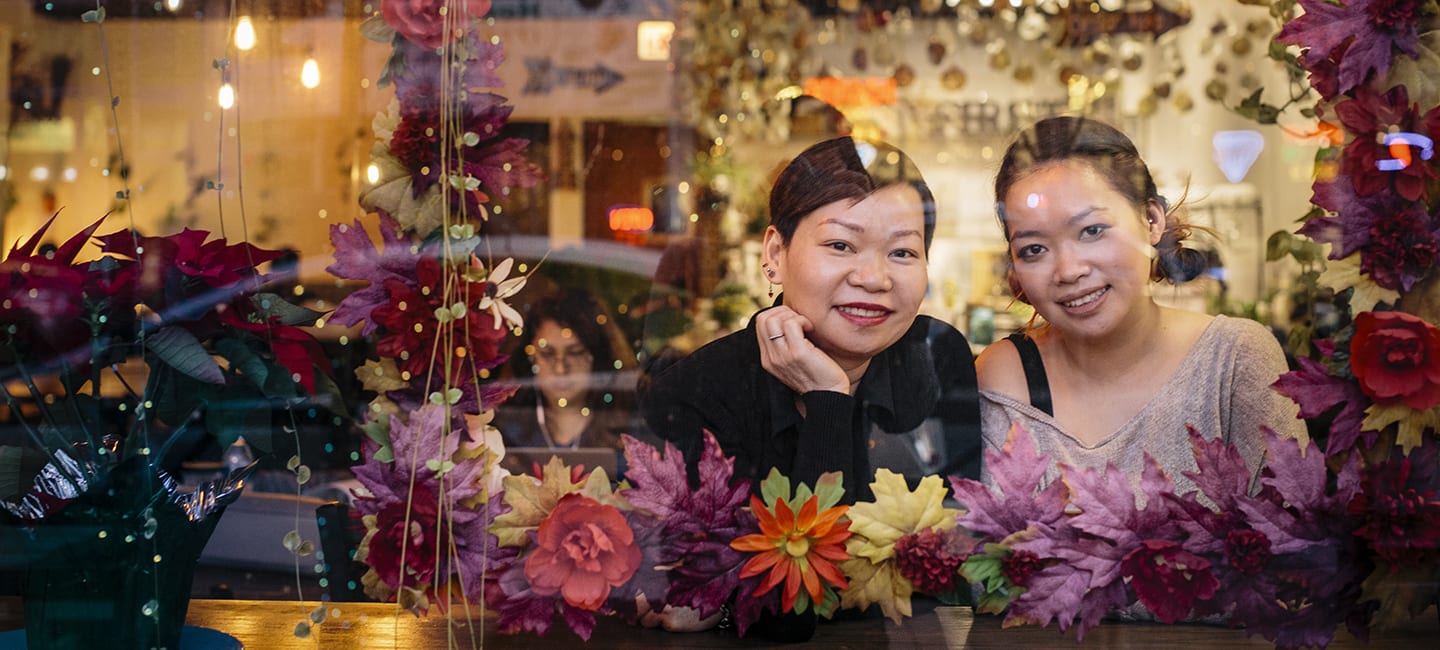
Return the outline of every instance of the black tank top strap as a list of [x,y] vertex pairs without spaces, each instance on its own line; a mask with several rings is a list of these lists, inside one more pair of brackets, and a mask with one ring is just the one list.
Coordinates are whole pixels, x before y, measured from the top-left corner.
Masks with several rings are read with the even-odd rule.
[[1042,358],[1035,343],[1022,332],[1016,332],[1007,337],[1017,349],[1026,378],[1032,406],[1052,416],[1054,415],[1049,386]]

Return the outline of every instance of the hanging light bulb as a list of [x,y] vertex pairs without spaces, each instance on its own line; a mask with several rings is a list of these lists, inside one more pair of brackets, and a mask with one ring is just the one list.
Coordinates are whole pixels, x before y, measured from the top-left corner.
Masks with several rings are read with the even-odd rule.
[[312,57],[306,59],[303,65],[301,75],[301,81],[303,86],[308,89],[314,89],[319,85],[320,79],[320,73],[317,61]]
[[166,0],[166,6],[171,12],[175,12],[179,10],[183,4],[183,0]]
[[235,92],[233,86],[228,82],[223,84],[219,90],[217,97],[218,103],[222,109],[227,110],[233,107],[235,102]]
[[369,184],[376,184],[380,179],[380,168],[374,163],[370,163],[366,170],[366,177]]
[[243,51],[247,51],[253,48],[256,42],[256,34],[250,17],[245,16],[240,18],[236,26],[235,33],[235,44],[237,48]]

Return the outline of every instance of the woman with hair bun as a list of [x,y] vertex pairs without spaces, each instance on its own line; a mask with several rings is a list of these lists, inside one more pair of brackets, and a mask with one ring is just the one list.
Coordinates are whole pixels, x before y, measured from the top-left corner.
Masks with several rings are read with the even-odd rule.
[[1024,131],[1006,152],[995,182],[998,215],[1010,250],[1009,282],[1016,297],[1034,307],[1041,324],[990,346],[977,360],[985,445],[1000,449],[1013,422],[1033,435],[1038,449],[1052,459],[1048,478],[1056,477],[1055,463],[1098,469],[1112,464],[1135,481],[1141,474],[1146,453],[1155,458],[1176,482],[1177,493],[1195,489],[1182,473],[1196,470],[1186,426],[1193,426],[1207,439],[1221,438],[1237,447],[1255,477],[1266,452],[1262,426],[1293,437],[1305,434],[1294,403],[1269,387],[1287,368],[1283,352],[1269,330],[1254,321],[1173,309],[1154,302],[1152,281],[1185,282],[1205,271],[1204,254],[1182,246],[1190,231],[1176,207],[1168,207],[1131,140],[1115,128],[1089,119],[1054,116]]

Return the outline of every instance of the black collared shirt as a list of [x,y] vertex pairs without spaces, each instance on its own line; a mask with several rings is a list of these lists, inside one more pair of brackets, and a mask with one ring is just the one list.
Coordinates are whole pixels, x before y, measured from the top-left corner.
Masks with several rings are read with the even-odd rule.
[[747,329],[711,342],[653,377],[641,395],[641,411],[653,434],[674,443],[684,454],[693,475],[702,447],[702,430],[712,431],[725,453],[735,458],[735,476],[751,478],[757,495],[759,482],[775,467],[793,481],[812,485],[825,471],[843,471],[847,503],[872,498],[869,488],[876,466],[903,474],[913,487],[922,476],[935,474],[979,479],[981,456],[978,394],[972,353],[964,336],[947,323],[920,315],[903,337],[872,360],[853,396],[829,391],[812,391],[801,396],[808,416],[802,417],[795,405],[795,393],[762,368],[753,320]]

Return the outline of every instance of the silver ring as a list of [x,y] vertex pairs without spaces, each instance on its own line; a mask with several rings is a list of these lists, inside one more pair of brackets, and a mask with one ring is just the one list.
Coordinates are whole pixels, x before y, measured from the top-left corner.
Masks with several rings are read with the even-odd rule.
[[769,340],[773,341],[781,338],[785,336],[783,332],[769,337]]

